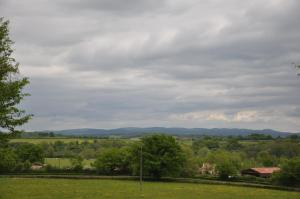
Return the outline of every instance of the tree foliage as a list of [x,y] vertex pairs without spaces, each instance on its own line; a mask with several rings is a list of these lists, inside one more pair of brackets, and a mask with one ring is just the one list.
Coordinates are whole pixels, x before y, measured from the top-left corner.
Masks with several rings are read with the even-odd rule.
[[110,148],[101,152],[100,154],[93,165],[97,170],[98,172],[99,173],[108,175],[121,174],[127,171],[128,171],[128,160],[127,151],[124,149],[114,148]]
[[15,169],[17,162],[17,157],[15,153],[12,150],[8,149],[0,149],[0,173],[5,172],[11,171]]
[[44,162],[44,153],[42,147],[38,145],[26,143],[21,145],[16,148],[16,152],[19,160],[22,162],[28,161],[31,163],[39,162],[40,163]]
[[[27,93],[23,93],[22,90],[29,82],[28,78],[24,78],[20,77],[19,72],[19,65],[16,61],[12,56],[13,51],[11,47],[13,43],[9,36],[8,21],[4,21],[3,18],[0,18],[0,131],[7,131],[12,134],[17,133],[16,127],[20,126],[27,122],[31,117],[31,115],[26,115],[24,110],[19,109],[17,106],[21,101],[24,97],[28,95]],[[2,139],[4,138],[2,134]]]
[[241,167],[241,159],[239,154],[237,153],[220,150],[210,154],[208,157],[208,162],[217,166],[215,168],[220,178],[225,180],[229,178],[229,176],[231,176],[236,175]]
[[300,157],[296,157],[298,158],[294,158],[286,162],[282,167],[280,172],[274,175],[273,180],[279,184],[289,186],[300,186]]
[[81,156],[78,156],[71,158],[71,162],[72,168],[74,171],[79,171],[83,169],[83,160],[84,160]]
[[182,148],[172,136],[157,134],[158,135],[153,135],[142,138],[142,143],[139,145],[135,145],[131,153],[132,155],[132,165],[134,174],[138,174],[140,163],[139,164],[141,146],[142,146],[143,165],[143,169],[144,175],[149,176],[155,178],[160,178],[164,176],[179,176],[184,166],[185,161],[185,157]]
[[230,139],[227,141],[226,148],[227,150],[232,151],[236,151],[240,150],[243,146],[241,145],[237,139]]

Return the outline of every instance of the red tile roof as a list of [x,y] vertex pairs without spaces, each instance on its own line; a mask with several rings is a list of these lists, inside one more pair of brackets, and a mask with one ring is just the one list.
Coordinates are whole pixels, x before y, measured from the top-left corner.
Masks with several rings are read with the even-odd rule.
[[264,174],[272,174],[273,172],[280,171],[280,168],[276,167],[264,167],[262,168],[251,168],[251,170],[253,170],[259,173]]

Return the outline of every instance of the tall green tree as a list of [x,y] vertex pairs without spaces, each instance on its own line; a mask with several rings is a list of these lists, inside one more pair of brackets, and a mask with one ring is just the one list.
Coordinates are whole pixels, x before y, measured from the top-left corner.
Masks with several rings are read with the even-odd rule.
[[181,147],[175,139],[171,136],[160,134],[156,134],[158,135],[153,135],[142,138],[142,142],[139,147],[137,144],[132,151],[132,165],[134,174],[138,174],[140,166],[140,155],[141,147],[142,145],[143,167],[143,173],[145,176],[149,176],[157,179],[166,176],[177,176],[181,173],[185,163],[186,159],[183,151]]
[[19,64],[12,56],[13,51],[12,47],[13,41],[9,37],[9,27],[8,29],[9,22],[4,20],[3,18],[0,18],[0,132],[8,132],[5,134],[0,134],[0,141],[5,139],[9,135],[14,135],[19,132],[16,128],[26,123],[30,119],[32,115],[26,115],[24,110],[20,109],[18,105],[24,97],[30,95],[21,91],[29,82],[28,78],[24,78],[20,76],[19,71]]

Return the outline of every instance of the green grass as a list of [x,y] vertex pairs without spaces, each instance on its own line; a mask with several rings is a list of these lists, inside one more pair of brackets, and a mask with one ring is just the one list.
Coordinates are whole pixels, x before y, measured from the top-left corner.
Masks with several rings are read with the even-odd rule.
[[[48,164],[55,167],[62,168],[66,168],[71,167],[71,162],[69,158],[45,158],[45,164]],[[91,167],[91,163],[92,163],[96,160],[92,159],[85,159],[83,162],[84,167],[89,168]]]
[[10,178],[0,178],[0,199],[99,199],[103,198],[130,199],[140,198],[151,199],[218,199],[300,199],[300,192],[294,192],[274,190],[254,188],[240,187],[221,185],[210,185],[186,183],[173,183],[151,182],[144,182],[142,191],[140,191],[138,181],[106,180],[78,180],[56,179],[32,179]]

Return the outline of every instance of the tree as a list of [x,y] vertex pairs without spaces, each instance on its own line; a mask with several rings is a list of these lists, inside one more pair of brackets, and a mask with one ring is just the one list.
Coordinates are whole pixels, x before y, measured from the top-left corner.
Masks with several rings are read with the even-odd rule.
[[257,158],[260,163],[262,163],[263,166],[267,167],[276,166],[278,162],[278,158],[277,160],[274,156],[270,155],[267,151],[262,151],[258,153],[258,158]]
[[276,173],[273,177],[273,180],[277,183],[282,185],[291,186],[300,186],[300,157],[296,157],[298,158],[294,158],[288,161],[284,164],[283,165],[280,172]]
[[185,161],[183,165],[183,170],[182,168],[181,176],[188,177],[193,177],[195,176],[197,171],[198,171],[200,159],[194,155],[193,150],[186,146],[184,147],[183,148],[184,155],[185,157]]
[[16,148],[16,153],[18,157],[21,162],[29,161],[31,163],[40,162],[40,163],[44,162],[44,153],[42,147],[38,145],[26,143],[27,144],[22,144]]
[[216,138],[212,137],[204,137],[206,138],[194,140],[192,144],[192,148],[195,154],[197,154],[200,149],[204,147],[205,147],[211,150],[215,150],[219,148],[220,147],[219,142]]
[[237,139],[230,139],[227,141],[226,148],[227,150],[231,151],[235,151],[239,150],[243,147],[239,142]]
[[3,18],[0,18],[0,128],[8,132],[10,134],[4,134],[0,135],[1,141],[8,137],[5,135],[14,135],[20,131],[16,130],[16,127],[20,126],[26,123],[30,119],[32,115],[26,115],[24,110],[19,109],[17,106],[25,96],[30,95],[21,91],[29,82],[28,78],[24,78],[20,77],[18,67],[19,65],[16,61],[12,56],[13,51],[11,47],[13,43],[9,36],[8,21],[4,21]]
[[215,168],[220,178],[224,180],[228,179],[230,175],[231,176],[237,174],[239,169],[241,168],[241,159],[239,154],[231,152],[223,151],[220,150],[210,154],[208,158],[208,162],[212,164],[215,164],[216,166]]
[[271,155],[278,157],[286,157],[291,158],[295,157],[300,156],[300,145],[296,142],[288,140],[284,140],[286,141],[278,141],[270,143],[266,146],[268,146],[268,151],[269,151]]
[[184,166],[185,161],[185,157],[182,149],[180,146],[172,136],[157,134],[158,135],[153,135],[142,138],[142,142],[140,146],[139,145],[135,145],[132,151],[133,167],[133,171],[134,171],[136,175],[138,170],[139,172],[140,148],[142,145],[143,167],[143,172],[146,176],[150,176],[157,179],[163,176],[179,176]]
[[111,175],[119,173],[123,173],[128,172],[128,167],[129,169],[126,149],[111,148],[103,151],[97,158],[93,165],[97,170],[99,174],[100,173],[104,174]]
[[0,149],[0,173],[3,172],[11,171],[15,169],[17,163],[17,159],[16,155],[12,150],[8,149]]
[[79,171],[83,169],[83,158],[80,156],[76,156],[72,158],[71,157],[71,161],[72,169],[76,171]]

